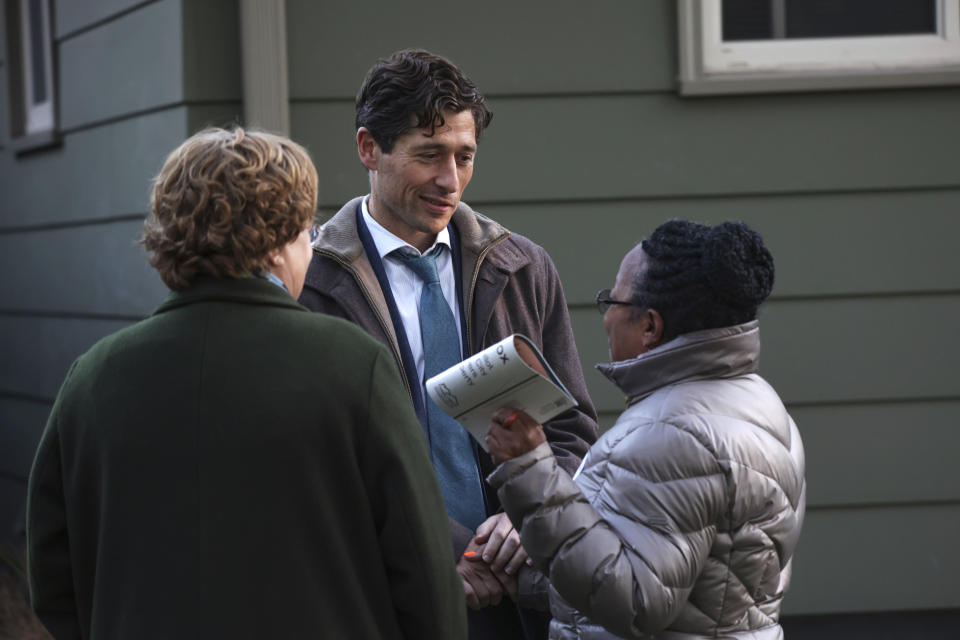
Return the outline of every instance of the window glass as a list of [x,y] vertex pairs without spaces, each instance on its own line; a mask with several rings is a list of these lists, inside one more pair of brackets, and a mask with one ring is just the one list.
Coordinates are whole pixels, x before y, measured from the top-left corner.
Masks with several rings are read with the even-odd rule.
[[785,0],[786,38],[848,37],[907,34],[937,33],[935,0]]
[[29,27],[31,82],[32,91],[31,96],[33,104],[41,104],[47,100],[46,55],[46,42],[44,24],[44,14],[42,0],[30,0],[27,6]]
[[769,0],[724,0],[722,7],[722,37],[724,41],[760,40],[773,38],[773,2]]
[[913,34],[931,34],[937,32],[937,19],[936,0],[722,0],[722,38],[726,42],[794,38],[823,38]]

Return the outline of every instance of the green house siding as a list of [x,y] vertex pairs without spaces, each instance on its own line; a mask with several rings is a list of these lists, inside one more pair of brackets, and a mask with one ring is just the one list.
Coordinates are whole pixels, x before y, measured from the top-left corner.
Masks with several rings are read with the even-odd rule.
[[238,121],[241,113],[238,27],[235,3],[229,0],[197,2],[174,0],[143,2],[61,0],[53,4],[54,51],[58,64],[57,104],[60,145],[18,156],[8,145],[6,66],[0,63],[2,85],[0,116],[0,273],[0,333],[3,337],[0,376],[0,544],[20,542],[26,483],[33,452],[53,400],[71,362],[100,338],[147,315],[164,297],[167,291],[145,260],[143,251],[136,243],[148,205],[150,184],[168,152],[201,126]]

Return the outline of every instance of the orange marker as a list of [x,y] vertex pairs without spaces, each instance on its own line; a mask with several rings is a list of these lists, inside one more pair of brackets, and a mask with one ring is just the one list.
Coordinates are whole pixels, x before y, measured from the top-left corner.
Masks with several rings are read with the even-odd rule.
[[476,551],[467,551],[463,553],[463,556],[467,558],[471,558],[476,555]]
[[518,411],[514,411],[502,424],[504,429],[509,429],[510,425],[515,421],[518,416]]

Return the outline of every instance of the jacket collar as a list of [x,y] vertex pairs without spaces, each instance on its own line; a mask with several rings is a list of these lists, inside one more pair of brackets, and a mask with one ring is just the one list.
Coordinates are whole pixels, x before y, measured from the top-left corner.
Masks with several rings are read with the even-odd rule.
[[[531,262],[529,256],[512,242],[503,242],[512,234],[509,230],[461,202],[451,219],[457,235],[455,256],[459,253],[462,292],[468,341],[473,345],[484,334],[486,318],[474,318],[475,306],[489,314],[496,299],[508,282],[510,276]],[[314,260],[307,274],[307,285],[348,307],[360,305],[351,312],[357,317],[364,315],[362,307],[368,305],[378,317],[388,340],[394,345],[398,344],[395,328],[390,320],[389,308],[373,267],[365,252],[357,226],[357,211],[363,197],[357,197],[346,203],[322,228],[322,235],[314,247],[315,254],[325,256],[343,266],[344,272]],[[365,295],[362,300],[350,295],[348,279],[355,280]]]
[[[366,259],[356,226],[356,212],[364,196],[360,196],[349,201],[322,227],[322,236],[315,246],[315,250],[329,253],[337,256],[343,261],[353,264]],[[453,223],[457,230],[465,261],[476,261],[485,249],[511,233],[506,228],[489,218],[472,210],[467,204],[460,202],[452,218]],[[527,263],[516,265],[518,258],[526,259],[518,252],[511,252],[509,256],[501,258],[497,265],[514,271]]]
[[165,301],[152,314],[157,315],[183,306],[202,302],[219,301],[284,307],[304,311],[308,310],[295,301],[290,294],[276,285],[264,279],[253,277],[229,278],[219,278],[200,276],[188,288],[178,291],[171,291]]
[[628,404],[633,404],[662,387],[680,382],[713,378],[729,378],[758,371],[760,345],[758,320],[739,325],[693,332],[682,335],[633,359],[596,365],[597,369],[627,394]]

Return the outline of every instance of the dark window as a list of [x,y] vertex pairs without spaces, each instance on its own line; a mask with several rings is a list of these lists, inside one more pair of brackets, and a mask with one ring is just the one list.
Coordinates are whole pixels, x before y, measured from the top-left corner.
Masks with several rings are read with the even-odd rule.
[[935,0],[786,0],[787,38],[843,37],[935,33],[937,28]]
[[18,154],[58,145],[55,108],[56,94],[51,12],[52,0],[6,0],[0,8],[5,13],[3,23],[6,28],[7,59],[6,66],[9,93],[3,98],[8,98],[8,111],[11,145]]
[[722,32],[724,41],[759,40],[793,38],[820,38],[920,34],[937,32],[936,0],[722,0]]
[[28,7],[31,54],[32,86],[32,104],[39,104],[47,101],[47,81],[46,74],[47,62],[46,58],[47,54],[44,24],[43,22],[44,12],[41,4],[42,0],[30,0]]
[[722,4],[722,36],[725,41],[760,40],[773,38],[773,8],[771,0],[724,0]]

